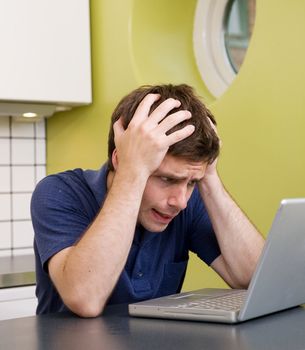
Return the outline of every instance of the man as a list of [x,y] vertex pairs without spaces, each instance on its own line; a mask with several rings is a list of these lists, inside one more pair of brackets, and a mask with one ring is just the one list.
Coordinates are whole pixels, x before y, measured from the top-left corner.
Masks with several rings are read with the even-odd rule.
[[184,278],[189,250],[193,251],[208,264],[233,288],[247,287],[264,243],[261,236],[226,192],[216,171],[216,161],[219,151],[219,140],[216,133],[214,117],[194,93],[191,87],[184,85],[143,86],[124,97],[113,113],[108,146],[108,162],[98,171],[85,171],[78,169],[47,177],[37,186],[32,199],[32,216],[35,233],[35,243],[38,306],[37,313],[53,312],[68,309],[83,317],[93,317],[99,315],[107,303],[133,302],[179,292]]

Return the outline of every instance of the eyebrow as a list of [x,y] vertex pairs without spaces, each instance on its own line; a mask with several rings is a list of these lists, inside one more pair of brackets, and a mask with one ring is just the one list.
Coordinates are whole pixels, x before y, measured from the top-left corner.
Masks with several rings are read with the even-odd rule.
[[[157,172],[151,175],[154,175],[152,176],[164,177],[179,181],[182,180],[184,180],[188,178],[185,176],[180,176],[169,173]],[[192,178],[191,181],[195,181],[196,182],[200,181],[203,177],[201,178]]]

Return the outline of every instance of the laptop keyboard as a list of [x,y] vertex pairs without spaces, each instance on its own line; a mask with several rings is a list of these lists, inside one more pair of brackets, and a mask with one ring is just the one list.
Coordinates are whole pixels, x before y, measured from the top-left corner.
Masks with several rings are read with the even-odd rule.
[[216,309],[228,311],[232,311],[239,310],[244,301],[246,293],[246,290],[243,290],[229,294],[208,298],[207,297],[193,301],[178,305],[179,308],[207,309]]

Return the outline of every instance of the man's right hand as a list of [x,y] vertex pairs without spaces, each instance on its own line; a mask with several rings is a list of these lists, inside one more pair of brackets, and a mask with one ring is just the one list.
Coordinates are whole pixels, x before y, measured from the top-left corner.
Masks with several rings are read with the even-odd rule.
[[164,158],[170,146],[186,138],[192,134],[194,130],[194,125],[189,125],[168,135],[166,133],[173,127],[185,120],[191,118],[191,113],[185,110],[181,110],[167,116],[171,110],[180,106],[180,101],[170,98],[161,103],[151,114],[149,114],[151,107],[161,96],[157,94],[148,94],[140,103],[131,121],[126,130],[124,129],[121,118],[114,124],[114,128],[117,163],[119,168],[128,169],[129,174],[134,168],[135,173],[148,178],[160,165]]

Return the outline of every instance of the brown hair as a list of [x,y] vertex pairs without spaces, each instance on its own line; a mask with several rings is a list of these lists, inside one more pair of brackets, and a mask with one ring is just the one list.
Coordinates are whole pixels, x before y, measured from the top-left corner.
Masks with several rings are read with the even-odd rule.
[[195,93],[192,87],[185,84],[177,85],[170,85],[147,86],[143,86],[133,91],[122,99],[117,106],[112,115],[108,141],[108,164],[109,170],[114,170],[112,162],[112,154],[115,148],[113,125],[121,116],[123,120],[123,125],[126,130],[139,104],[147,94],[152,93],[161,94],[160,99],[153,104],[151,108],[150,113],[159,105],[168,98],[173,98],[179,100],[182,104],[177,108],[170,110],[169,115],[179,110],[187,110],[191,112],[192,116],[191,118],[180,123],[168,131],[169,134],[189,124],[195,125],[195,131],[188,137],[174,144],[169,147],[168,154],[174,156],[192,161],[205,161],[210,163],[217,158],[219,151],[219,140],[208,119],[209,118],[215,126],[216,124],[214,117]]

